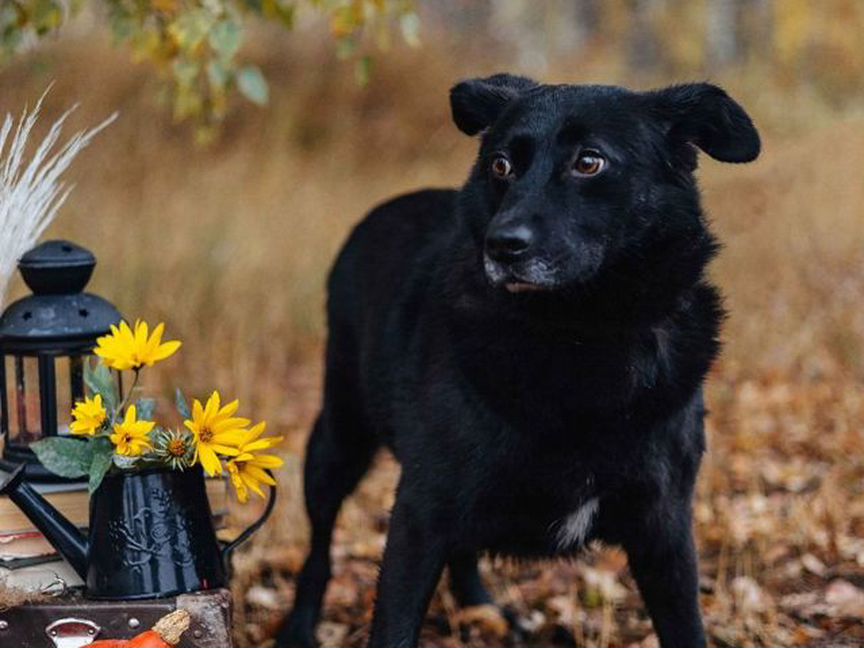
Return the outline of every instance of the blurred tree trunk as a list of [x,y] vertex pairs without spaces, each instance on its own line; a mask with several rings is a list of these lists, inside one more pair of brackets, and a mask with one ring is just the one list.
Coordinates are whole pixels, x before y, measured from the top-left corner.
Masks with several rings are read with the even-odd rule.
[[421,2],[417,4],[425,23],[442,26],[447,31],[451,31],[463,37],[477,31],[485,29],[489,23],[492,10],[489,2],[477,2],[473,0],[435,0],[431,2]]
[[595,34],[600,24],[600,10],[601,0],[548,0],[542,3],[531,0],[492,0],[489,30],[498,41],[516,55],[518,67],[529,73],[543,74],[551,58],[573,54],[582,49]]
[[534,3],[523,0],[492,0],[489,27],[490,34],[515,56],[517,65],[523,72],[543,73],[547,66],[547,39],[543,29],[545,21],[545,3]]
[[629,61],[632,68],[638,71],[650,71],[656,69],[661,61],[661,49],[655,25],[656,16],[664,11],[667,0],[634,0],[633,4],[629,43]]
[[558,0],[554,3],[547,3],[547,15],[546,20],[553,45],[558,52],[573,52],[585,47],[600,27],[601,0]]
[[742,6],[739,18],[739,58],[745,58],[751,62],[755,60],[766,61],[771,60],[772,50],[773,13],[771,0],[751,0]]
[[707,58],[709,69],[715,70],[736,61],[739,55],[738,28],[738,22],[740,7],[740,0],[708,0],[706,10],[706,24]]

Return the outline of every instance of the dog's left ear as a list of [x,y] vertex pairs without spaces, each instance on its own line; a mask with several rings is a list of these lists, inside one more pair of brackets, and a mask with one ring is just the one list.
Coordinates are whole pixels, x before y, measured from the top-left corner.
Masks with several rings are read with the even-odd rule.
[[493,76],[463,81],[454,86],[449,93],[453,120],[460,130],[469,135],[474,135],[488,128],[500,115],[509,102],[516,98],[521,92],[537,86],[536,82],[528,78],[506,74],[497,74]]
[[674,86],[649,93],[649,98],[657,114],[668,127],[668,136],[674,141],[693,144],[716,160],[735,163],[749,162],[757,158],[761,147],[759,135],[751,119],[740,105],[719,87],[706,83],[694,83]]

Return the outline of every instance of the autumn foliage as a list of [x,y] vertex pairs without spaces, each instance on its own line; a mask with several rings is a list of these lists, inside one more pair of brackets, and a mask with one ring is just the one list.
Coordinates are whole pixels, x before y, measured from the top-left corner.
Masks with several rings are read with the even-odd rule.
[[[108,24],[115,40],[128,46],[135,60],[151,62],[165,80],[175,120],[193,119],[197,121],[199,138],[210,139],[214,133],[213,128],[227,116],[230,95],[237,90],[250,102],[262,106],[268,104],[269,86],[259,67],[243,60],[239,53],[244,42],[250,17],[272,22],[287,30],[293,29],[306,10],[323,15],[330,22],[330,31],[342,58],[354,58],[360,82],[367,80],[370,60],[366,44],[370,39],[380,49],[388,44],[391,24],[397,20],[406,42],[416,43],[419,23],[410,0],[90,0],[89,5],[95,15]],[[88,3],[83,0],[6,0],[0,7],[0,62],[37,40],[58,31]]]

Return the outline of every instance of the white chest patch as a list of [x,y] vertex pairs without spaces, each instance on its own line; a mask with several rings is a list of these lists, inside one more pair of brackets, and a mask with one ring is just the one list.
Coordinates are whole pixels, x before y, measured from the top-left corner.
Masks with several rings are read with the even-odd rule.
[[578,509],[563,519],[557,527],[556,538],[558,549],[562,551],[571,550],[583,545],[590,532],[594,517],[599,509],[599,499],[595,497],[587,501]]

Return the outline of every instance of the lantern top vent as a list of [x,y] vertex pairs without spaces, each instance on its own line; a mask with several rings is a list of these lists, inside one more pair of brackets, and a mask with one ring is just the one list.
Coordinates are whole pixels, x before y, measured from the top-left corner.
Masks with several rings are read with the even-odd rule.
[[89,281],[96,263],[95,257],[89,250],[70,242],[62,240],[52,240],[40,244],[23,255],[18,262],[18,267],[28,287],[37,295],[50,294],[69,294],[81,292]]
[[122,318],[116,308],[103,298],[82,291],[88,283],[96,264],[95,256],[87,249],[65,240],[52,240],[40,244],[23,255],[19,260],[18,267],[26,284],[34,293],[11,304],[0,318],[0,345],[9,347],[13,340],[38,344],[40,340],[69,341],[92,340],[108,332],[111,324],[116,324]]

